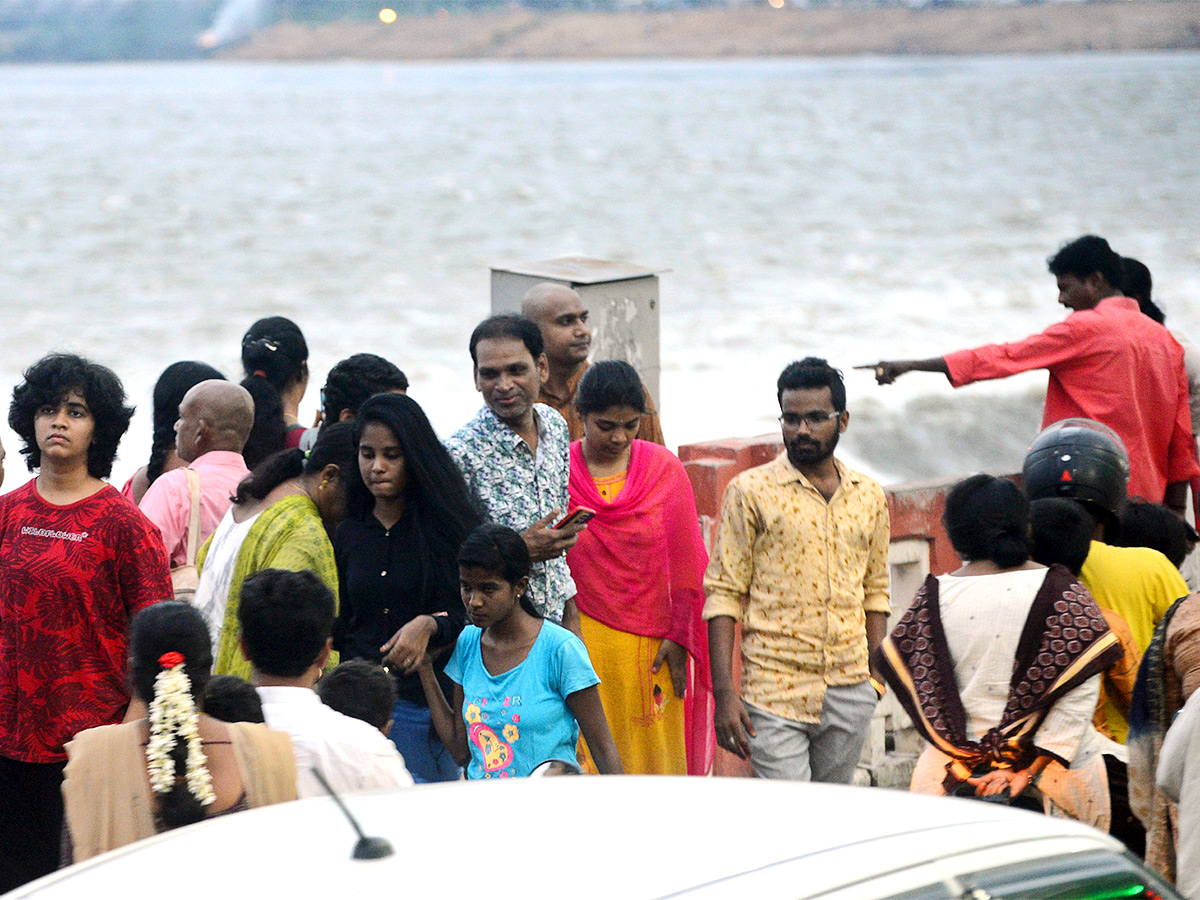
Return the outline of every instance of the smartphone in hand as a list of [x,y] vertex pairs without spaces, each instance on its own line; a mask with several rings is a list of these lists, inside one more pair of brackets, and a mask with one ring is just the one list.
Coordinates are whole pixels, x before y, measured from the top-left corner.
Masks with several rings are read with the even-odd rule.
[[580,506],[572,509],[560,520],[551,527],[557,530],[576,523],[585,524],[595,517],[596,511],[592,509]]

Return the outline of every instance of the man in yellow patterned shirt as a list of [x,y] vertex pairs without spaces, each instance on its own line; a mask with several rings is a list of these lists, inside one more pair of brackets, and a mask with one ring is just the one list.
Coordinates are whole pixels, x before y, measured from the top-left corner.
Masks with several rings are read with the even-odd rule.
[[[705,579],[706,602],[703,614],[708,623],[718,745],[751,762],[758,777],[849,783],[859,759],[878,695],[867,660],[885,636],[889,606],[888,568],[889,520],[884,492],[878,484],[836,460],[833,453],[849,419],[842,375],[824,360],[811,357],[788,365],[777,382],[785,452],[773,461],[738,475],[725,491],[717,537]],[[742,622],[742,696],[731,686],[735,623]]]

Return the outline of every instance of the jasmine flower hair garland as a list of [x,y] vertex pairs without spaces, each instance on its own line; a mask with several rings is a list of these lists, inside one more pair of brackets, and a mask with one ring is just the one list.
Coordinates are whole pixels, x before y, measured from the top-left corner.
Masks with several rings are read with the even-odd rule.
[[198,714],[191,692],[190,680],[183,667],[185,660],[182,654],[172,651],[162,655],[158,660],[162,669],[155,678],[154,698],[149,707],[150,736],[146,751],[151,788],[155,794],[167,794],[174,788],[177,780],[175,760],[172,753],[179,740],[187,741],[186,779],[188,790],[203,806],[211,805],[216,799],[206,761],[202,751],[198,728]]

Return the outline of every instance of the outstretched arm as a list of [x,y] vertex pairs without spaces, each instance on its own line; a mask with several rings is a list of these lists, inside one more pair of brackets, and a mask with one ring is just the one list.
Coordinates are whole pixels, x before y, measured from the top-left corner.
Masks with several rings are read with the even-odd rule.
[[922,371],[940,373],[949,378],[949,369],[944,357],[935,357],[922,360],[902,360],[880,361],[874,364],[853,367],[859,370],[873,370],[874,374],[879,385],[885,385],[893,383],[899,376],[911,371]]

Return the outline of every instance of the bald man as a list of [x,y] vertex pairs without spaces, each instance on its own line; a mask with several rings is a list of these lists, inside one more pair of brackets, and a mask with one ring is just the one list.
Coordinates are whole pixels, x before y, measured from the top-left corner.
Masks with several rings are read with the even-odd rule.
[[241,452],[254,422],[254,403],[248,391],[236,383],[222,380],[209,380],[197,384],[186,393],[180,405],[180,416],[175,425],[177,455],[189,465],[163,474],[150,485],[139,506],[141,510],[161,530],[172,568],[186,564],[191,512],[191,496],[187,473],[194,472],[199,481],[201,545],[215,529],[231,505],[231,498],[239,484],[249,473]]
[[[571,441],[579,440],[583,434],[582,423],[575,409],[574,400],[576,388],[588,366],[588,356],[592,334],[587,321],[588,311],[580,295],[568,286],[554,282],[542,282],[530,289],[522,300],[522,314],[538,324],[543,336],[550,376],[542,382],[538,400],[555,409],[566,419]],[[660,444],[665,444],[656,409],[649,392],[645,390],[646,408],[637,437]]]

